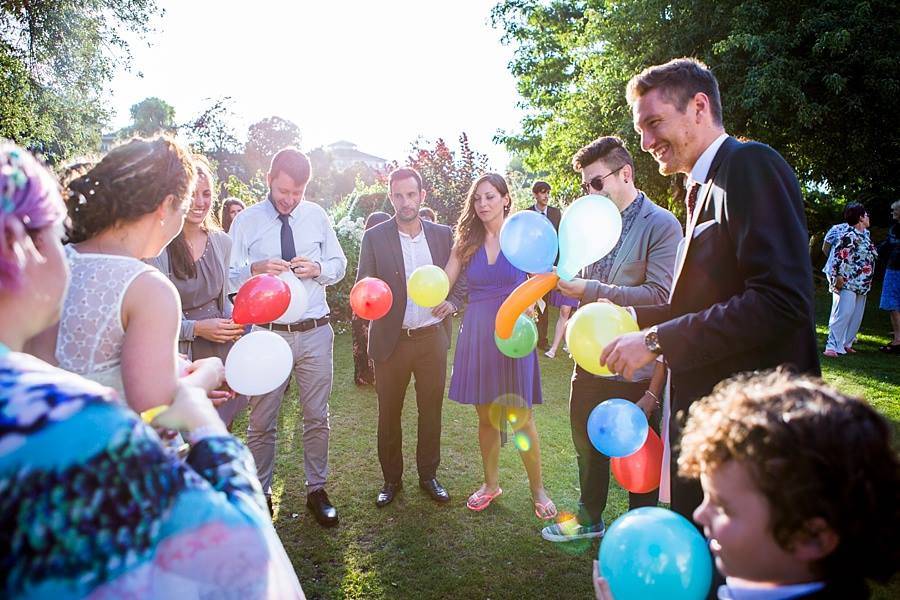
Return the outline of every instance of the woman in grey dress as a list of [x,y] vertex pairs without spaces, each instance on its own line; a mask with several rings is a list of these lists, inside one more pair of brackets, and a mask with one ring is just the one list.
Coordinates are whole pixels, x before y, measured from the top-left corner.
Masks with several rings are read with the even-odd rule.
[[[179,351],[192,360],[216,356],[224,362],[228,352],[233,344],[244,333],[244,328],[231,320],[231,306],[227,296],[227,271],[230,258],[231,238],[216,227],[211,211],[214,200],[215,183],[209,163],[201,155],[194,155],[194,164],[198,175],[191,206],[186,216],[183,229],[159,257],[148,261],[166,274],[178,290],[182,305]],[[218,406],[219,414],[229,427],[234,417],[247,403],[246,397],[238,396]]]

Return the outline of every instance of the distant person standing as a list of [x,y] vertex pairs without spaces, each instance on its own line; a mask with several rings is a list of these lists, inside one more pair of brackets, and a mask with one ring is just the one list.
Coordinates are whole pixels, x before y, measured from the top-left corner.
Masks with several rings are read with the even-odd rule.
[[419,210],[419,214],[420,218],[427,220],[433,223],[437,222],[436,214],[434,210],[429,207],[421,207]]
[[229,197],[223,201],[219,220],[225,233],[229,233],[232,224],[236,216],[247,207],[245,205],[240,199],[233,197]]
[[[308,308],[299,321],[287,324],[268,323],[254,328],[271,330],[281,336],[293,350],[294,374],[297,384],[303,420],[304,465],[307,490],[307,506],[321,525],[332,526],[338,524],[338,515],[325,490],[328,472],[329,424],[329,401],[333,380],[333,332],[326,297],[326,286],[336,284],[344,277],[347,261],[327,214],[319,205],[303,199],[311,174],[310,160],[296,148],[284,148],[273,157],[267,177],[269,193],[267,198],[241,212],[234,221],[231,232],[233,242],[230,275],[231,286],[236,291],[250,276],[290,272],[300,279],[308,294]],[[271,487],[274,469],[278,414],[289,379],[273,391],[250,399],[250,415],[247,439],[256,463],[258,475],[271,510]]]
[[890,312],[893,333],[891,342],[880,348],[882,352],[893,354],[900,354],[900,199],[891,204],[892,217],[894,221],[889,230],[887,239],[879,247],[879,254],[886,262],[886,270],[883,284],[880,308]]
[[870,220],[865,207],[857,202],[847,206],[844,211],[844,218],[849,227],[841,234],[832,251],[833,256],[827,275],[833,298],[833,307],[829,321],[829,332],[824,356],[832,358],[849,353],[855,353],[852,347],[863,317],[867,293],[871,289],[877,252],[867,232]]
[[[549,205],[551,187],[546,181],[536,180],[531,188],[535,203],[527,209],[543,214],[550,222],[558,234],[561,218],[561,213],[560,209]],[[543,311],[538,306],[538,319],[537,323],[538,333],[538,348],[545,351],[550,350],[550,344],[548,338],[549,308],[554,298],[553,291],[543,297],[544,305]],[[577,306],[577,303],[560,295],[556,295],[556,306]],[[551,358],[555,355],[555,351],[547,356]]]

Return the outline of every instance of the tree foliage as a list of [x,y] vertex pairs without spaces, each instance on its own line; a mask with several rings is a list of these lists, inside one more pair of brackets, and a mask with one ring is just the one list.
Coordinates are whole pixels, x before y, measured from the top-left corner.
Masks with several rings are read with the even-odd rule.
[[272,158],[277,151],[288,146],[300,146],[300,129],[296,124],[289,120],[276,116],[272,116],[252,124],[248,130],[248,137],[245,147],[245,156],[251,172],[255,172],[261,169],[267,169]]
[[126,137],[136,136],[149,137],[159,133],[168,133],[173,132],[177,129],[175,121],[175,112],[174,107],[158,97],[149,97],[131,106],[130,111],[132,124],[121,132]]
[[441,222],[452,224],[456,222],[470,186],[476,178],[487,171],[488,161],[487,156],[472,149],[466,134],[462,133],[459,138],[459,155],[449,148],[443,139],[437,139],[432,150],[428,143],[420,140],[413,145],[411,154],[407,159],[406,164],[416,169],[423,177],[425,189],[428,193],[425,204],[435,210]]
[[623,93],[628,79],[645,67],[682,56],[699,57],[715,71],[721,88],[726,129],[732,134],[768,143],[781,152],[809,185],[824,185],[834,193],[882,207],[900,194],[900,131],[890,115],[900,88],[900,8],[889,0],[699,0],[675,3],[662,0],[505,0],[492,9],[493,24],[503,30],[503,41],[516,49],[510,66],[527,112],[520,132],[501,136],[511,149],[524,153],[529,168],[548,171],[557,189],[567,188],[574,195],[576,178],[570,167],[570,156],[582,145],[599,135],[616,134],[625,137],[636,159],[639,184],[656,199],[672,194],[671,182],[657,175],[655,163],[640,150]]
[[[149,33],[152,19],[161,13],[155,0],[47,0],[36,2],[17,0],[0,0],[0,83],[3,93],[0,103],[0,129],[17,142],[42,153],[52,162],[93,149],[98,145],[100,128],[109,116],[104,91],[116,68],[131,63],[125,35],[126,31],[141,37]],[[9,84],[15,85],[10,94],[6,92]]]

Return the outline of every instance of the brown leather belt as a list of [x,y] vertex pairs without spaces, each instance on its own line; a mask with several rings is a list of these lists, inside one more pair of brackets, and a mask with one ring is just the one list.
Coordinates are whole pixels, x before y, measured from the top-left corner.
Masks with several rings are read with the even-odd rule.
[[411,329],[401,329],[401,337],[410,337],[408,338],[418,337],[431,334],[437,331],[442,325],[442,323],[437,323],[429,326]]
[[303,332],[326,325],[330,322],[330,316],[326,315],[317,319],[308,319],[293,323],[287,324],[270,323],[259,326],[274,331],[291,332]]

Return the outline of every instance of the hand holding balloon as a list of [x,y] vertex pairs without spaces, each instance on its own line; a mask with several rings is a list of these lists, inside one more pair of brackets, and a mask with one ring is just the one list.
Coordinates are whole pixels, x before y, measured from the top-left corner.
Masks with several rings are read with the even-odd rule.
[[636,371],[656,360],[657,355],[649,350],[645,342],[643,333],[638,332],[622,335],[610,341],[603,350],[600,356],[600,363],[612,372],[621,374],[627,379],[632,379]]
[[151,424],[155,427],[178,431],[192,431],[200,427],[211,428],[222,435],[228,435],[227,429],[211,403],[201,390],[185,384],[179,384],[176,390],[175,398],[172,404],[153,418]]

